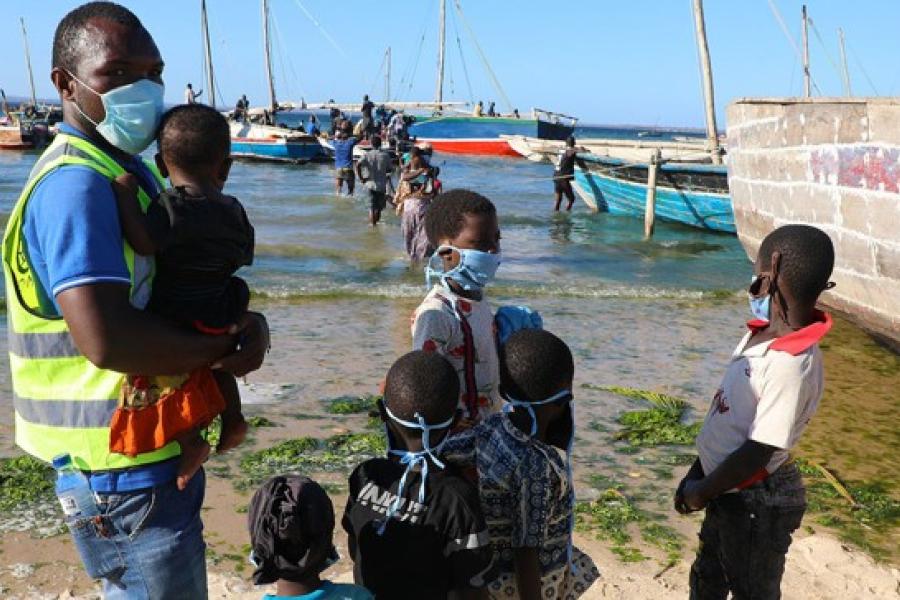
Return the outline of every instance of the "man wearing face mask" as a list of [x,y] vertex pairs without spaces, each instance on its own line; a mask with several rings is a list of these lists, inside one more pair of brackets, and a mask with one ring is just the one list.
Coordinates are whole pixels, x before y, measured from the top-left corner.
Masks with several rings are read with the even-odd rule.
[[111,180],[127,172],[139,180],[139,199],[145,208],[164,186],[161,177],[137,156],[152,143],[163,108],[162,59],[152,38],[132,12],[109,2],[93,2],[74,9],[58,25],[54,39],[51,78],[60,95],[65,116],[57,138],[39,159],[9,219],[3,246],[17,444],[31,455],[48,462],[59,454],[69,454],[75,467],[87,477],[96,504],[66,519],[88,576],[102,580],[106,598],[206,597],[205,548],[199,514],[206,480],[199,472],[184,491],[176,490],[177,443],[134,457],[109,453],[109,425],[126,371],[158,375],[186,373],[207,365],[241,376],[260,367],[268,344],[268,328],[261,314],[249,314],[231,328],[231,335],[208,336],[183,329],[141,310],[149,299],[154,270],[152,258],[138,256],[123,240]]
[[697,439],[698,458],[675,492],[675,509],[681,513],[707,509],[700,533],[701,544],[690,574],[691,598],[725,598],[730,591],[735,600],[781,598],[780,584],[793,531],[799,527],[806,505],[803,481],[789,454],[814,415],[824,390],[823,359],[817,343],[831,329],[831,317],[815,308],[820,294],[829,288],[835,253],[830,238],[823,231],[807,225],[786,225],[770,233],[761,243],[749,292],[751,311],[755,319],[747,323],[749,330],[736,349],[712,402]]
[[440,353],[453,364],[460,376],[460,396],[459,409],[465,414],[464,426],[476,423],[499,410],[500,401],[497,390],[499,376],[493,311],[485,296],[485,288],[493,279],[500,262],[500,231],[495,207],[486,197],[468,190],[449,190],[433,201],[425,216],[425,228],[429,240],[436,249],[425,268],[427,285],[434,278],[436,282],[415,312],[412,325],[413,349]]

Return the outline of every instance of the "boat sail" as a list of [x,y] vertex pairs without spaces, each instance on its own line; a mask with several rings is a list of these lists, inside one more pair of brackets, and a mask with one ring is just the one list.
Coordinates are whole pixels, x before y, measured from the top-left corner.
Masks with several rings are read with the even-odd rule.
[[[736,233],[729,189],[727,170],[722,161],[715,116],[712,78],[701,0],[693,0],[695,25],[703,77],[707,133],[704,161],[665,160],[658,170],[659,178],[654,185],[656,195],[655,214],[662,219],[714,232]],[[630,162],[621,159],[591,154],[581,155],[584,165],[576,165],[574,188],[591,209],[646,218],[648,214],[644,200],[648,190],[649,173],[658,166],[645,160]]]
[[[531,114],[522,119],[510,104],[470,28],[469,31],[492,80],[506,103],[511,114],[504,116],[477,116],[451,109],[444,100],[444,88],[446,53],[446,0],[440,0],[440,12],[437,79],[434,104],[437,108],[435,116],[417,121],[410,128],[409,132],[420,143],[428,143],[437,151],[446,153],[520,156],[501,135],[518,135],[554,140],[563,140],[573,133],[577,119],[563,114],[533,108]],[[453,0],[453,5],[461,20],[468,26],[459,0]]]
[[[271,62],[271,47],[269,33],[269,9],[268,0],[261,0],[265,68],[269,94],[269,104],[267,108],[251,110],[239,120],[230,120],[232,156],[239,158],[300,164],[325,158],[325,153],[317,138],[301,131],[275,125],[277,113],[286,108],[279,105],[276,99],[275,86]],[[207,44],[206,52],[207,72],[210,90],[214,89],[211,53],[208,46],[208,29],[205,0],[201,0],[202,23]]]

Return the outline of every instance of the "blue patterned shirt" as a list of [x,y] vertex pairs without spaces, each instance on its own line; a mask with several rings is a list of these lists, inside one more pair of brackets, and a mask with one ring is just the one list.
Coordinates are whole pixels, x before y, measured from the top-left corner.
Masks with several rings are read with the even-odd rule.
[[479,493],[486,522],[500,573],[514,573],[513,551],[517,548],[537,548],[543,574],[566,567],[570,528],[572,492],[567,483],[565,462],[556,449],[530,437],[517,428],[504,413],[490,416],[475,427],[453,436],[445,443],[442,454],[448,461],[462,465],[475,465],[478,472]]

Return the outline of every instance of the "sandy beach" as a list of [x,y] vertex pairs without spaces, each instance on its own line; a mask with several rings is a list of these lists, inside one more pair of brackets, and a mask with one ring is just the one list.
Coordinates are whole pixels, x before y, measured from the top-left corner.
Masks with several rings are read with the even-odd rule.
[[[687,597],[689,566],[695,551],[700,515],[678,516],[670,508],[672,489],[686,469],[680,457],[690,456],[691,447],[666,446],[637,449],[611,439],[619,412],[636,407],[635,401],[598,389],[606,385],[626,384],[678,394],[690,400],[689,419],[699,418],[707,401],[703,392],[714,384],[718,364],[728,353],[732,340],[701,335],[699,324],[711,318],[736,335],[740,332],[743,299],[679,299],[677,319],[666,313],[670,300],[641,300],[641,308],[647,318],[613,337],[604,323],[627,320],[634,300],[605,299],[603,317],[592,315],[582,304],[547,296],[531,300],[542,309],[548,326],[568,340],[578,358],[577,389],[579,424],[575,461],[579,501],[596,500],[612,481],[647,517],[668,527],[677,541],[676,559],[643,538],[638,522],[627,526],[629,541],[613,545],[601,530],[579,529],[575,543],[593,558],[603,575],[585,598],[662,599]],[[268,419],[275,426],[255,428],[246,446],[227,456],[214,458],[207,465],[208,485],[203,517],[206,526],[211,598],[258,598],[263,592],[250,584],[245,510],[256,479],[282,467],[277,455],[251,463],[246,457],[260,457],[283,442],[308,437],[329,439],[375,431],[365,412],[342,415],[329,412],[335,401],[375,392],[391,360],[408,346],[408,316],[416,302],[413,297],[384,301],[342,299],[264,304],[276,336],[267,365],[242,388],[247,414]],[[875,538],[882,557],[879,563],[852,544],[837,539],[846,532],[823,525],[822,514],[810,511],[791,548],[783,588],[787,600],[893,598],[900,594],[900,574],[896,567],[897,528]],[[0,596],[14,598],[97,597],[97,588],[83,573],[67,535],[50,535],[59,524],[52,499],[47,505],[29,508],[27,513],[0,515]],[[346,498],[346,459],[319,452],[284,469],[308,471],[327,486],[339,516]],[[878,473],[890,483],[896,469],[877,465],[879,458],[859,448],[847,454],[847,462],[830,461],[843,475],[856,460],[859,471]],[[876,354],[872,359],[885,373],[879,378],[874,367],[865,382],[871,390],[898,385],[891,355]],[[868,366],[863,357],[850,352],[862,338],[838,325],[841,354],[852,356],[853,374]],[[344,581],[351,579],[345,536],[338,530],[335,539],[344,558],[326,575]],[[825,348],[836,374],[831,384],[839,390],[856,389],[853,377],[843,375],[835,351]],[[847,436],[857,435],[847,419],[823,406],[820,423],[834,431],[834,421],[841,422]],[[871,436],[892,437],[890,422],[874,425],[861,416],[859,425]],[[674,343],[679,347],[680,364],[668,364]],[[882,399],[886,407],[897,401],[888,394]],[[11,432],[9,424],[0,426],[7,441]],[[813,436],[830,437],[812,427]],[[623,554],[639,562],[623,562]]]
[[[814,534],[797,538],[788,555],[787,565],[782,587],[784,600],[884,600],[900,597],[900,571],[895,568],[877,564],[865,554],[851,549],[826,534]],[[597,543],[577,535],[576,544],[591,555],[603,574],[583,598],[621,600],[679,600],[687,597],[689,562],[684,560],[662,573],[643,565],[623,564],[609,551]],[[101,598],[99,588],[85,581],[70,547],[62,543],[56,551],[62,555],[51,561],[22,562],[3,564],[0,568],[0,594],[9,599],[34,599],[49,600],[72,598],[87,600]],[[270,586],[253,586],[247,575],[223,570],[210,564],[209,587],[211,599],[254,600],[273,590]],[[326,574],[333,581],[352,582],[352,573],[346,559]],[[3,556],[10,557],[10,540],[5,540]]]

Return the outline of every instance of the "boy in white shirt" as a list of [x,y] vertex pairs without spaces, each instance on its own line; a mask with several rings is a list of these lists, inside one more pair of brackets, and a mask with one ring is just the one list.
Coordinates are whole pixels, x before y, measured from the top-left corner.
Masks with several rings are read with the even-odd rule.
[[675,509],[682,513],[707,508],[700,534],[700,549],[690,572],[691,599],[725,599],[731,591],[733,599],[780,599],[780,584],[792,533],[799,526],[806,507],[805,490],[797,467],[789,460],[789,450],[795,445],[814,414],[823,393],[823,359],[817,343],[831,328],[831,317],[815,309],[819,295],[834,285],[829,282],[834,262],[834,248],[828,236],[820,230],[806,225],[788,225],[771,232],[762,242],[754,268],[754,277],[750,289],[750,303],[755,319],[747,324],[750,330],[737,347],[697,438],[698,458],[675,492]]
[[425,268],[427,282],[433,277],[438,280],[414,313],[412,325],[413,349],[439,353],[449,360],[460,376],[460,394],[459,409],[463,411],[463,427],[474,424],[499,410],[500,399],[497,390],[499,371],[493,310],[484,296],[484,288],[493,279],[500,262],[500,231],[495,207],[487,198],[473,191],[458,189],[445,192],[433,201],[425,217],[426,232],[429,240],[437,249]]

